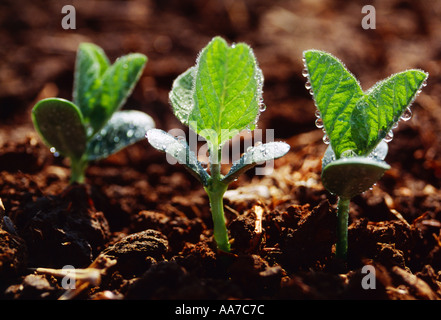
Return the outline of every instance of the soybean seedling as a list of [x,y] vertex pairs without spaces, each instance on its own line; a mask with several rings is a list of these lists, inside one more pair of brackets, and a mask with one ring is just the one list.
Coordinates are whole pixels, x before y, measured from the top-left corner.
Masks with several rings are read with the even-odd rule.
[[118,58],[114,64],[110,65],[108,58],[100,47],[90,43],[81,43],[77,52],[73,90],[73,101],[57,98],[50,98],[39,101],[32,109],[32,119],[35,128],[44,142],[49,146],[51,151],[60,155],[70,158],[71,174],[70,183],[83,183],[85,179],[85,171],[90,161],[102,159],[142,139],[148,129],[154,127],[154,121],[150,116],[140,111],[132,110],[119,111],[132,91],[140,76],[147,61],[147,57],[138,53],[129,54]]
[[176,78],[169,95],[175,116],[184,124],[206,140],[209,152],[209,168],[210,174],[205,170],[185,140],[176,138],[170,134],[158,129],[150,129],[147,133],[148,141],[153,147],[170,155],[187,168],[202,184],[209,197],[214,227],[214,236],[218,249],[226,252],[230,251],[230,246],[223,208],[223,197],[230,183],[236,179],[239,175],[260,163],[278,158],[286,154],[289,150],[289,145],[283,142],[270,142],[249,148],[240,159],[234,162],[226,175],[221,174],[221,151],[225,143],[245,129],[253,130],[261,111],[263,78],[262,72],[258,66],[252,49],[244,43],[240,43],[230,46],[221,37],[215,37],[200,53],[195,65]]
[[323,141],[329,145],[322,160],[322,181],[324,186],[330,193],[338,196],[337,211],[337,233],[336,256],[344,260],[347,256],[348,245],[347,240],[349,207],[351,198],[362,193],[372,187],[390,167],[384,160],[388,151],[387,143],[391,141],[393,136],[393,130],[400,120],[408,121],[411,116],[410,106],[422,88],[426,85],[427,73],[420,70],[409,70],[395,74],[375,84],[372,88],[365,92],[361,88],[358,81],[345,67],[343,63],[329,53],[315,50],[311,50],[303,52],[303,59],[305,66],[303,74],[307,79],[305,86],[313,97],[317,108],[317,116],[316,125],[325,131]]

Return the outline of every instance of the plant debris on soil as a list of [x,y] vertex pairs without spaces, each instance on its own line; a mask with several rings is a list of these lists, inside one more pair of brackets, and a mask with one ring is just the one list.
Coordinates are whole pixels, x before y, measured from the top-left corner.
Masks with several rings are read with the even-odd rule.
[[[441,83],[440,79],[441,65],[441,2],[390,0],[376,3],[376,30],[364,30],[361,26],[363,1],[208,1],[75,1],[77,30],[64,30],[61,26],[61,7],[69,2],[6,0],[0,6],[0,200],[0,299],[129,299],[381,299],[412,300],[441,299]],[[289,143],[292,150],[264,175],[256,175],[253,170],[235,181],[225,195],[225,210],[232,247],[231,253],[218,253],[212,235],[212,224],[208,198],[199,183],[180,166],[167,163],[165,157],[142,141],[90,166],[85,185],[69,185],[69,167],[66,159],[55,157],[39,139],[32,125],[30,111],[38,99],[54,96],[70,99],[75,55],[79,43],[85,41],[97,43],[113,58],[129,52],[142,52],[150,58],[145,71],[126,106],[151,114],[160,129],[182,128],[171,112],[168,95],[173,79],[193,64],[197,53],[214,35],[222,35],[232,42],[244,41],[252,46],[265,77],[264,98],[267,108],[259,120],[259,129],[274,129],[275,139]],[[335,260],[336,199],[323,188],[320,178],[321,162],[326,146],[322,141],[323,132],[314,126],[315,107],[303,85],[301,51],[312,48],[323,49],[341,57],[360,80],[364,89],[391,73],[411,68],[420,68],[429,72],[428,85],[412,106],[413,118],[397,128],[386,160],[392,167],[372,189],[353,199],[350,209],[348,262]],[[79,276],[74,289],[65,289],[61,272],[65,266],[74,267]],[[367,275],[364,266],[373,266],[375,271],[375,289],[364,289],[362,283]]]

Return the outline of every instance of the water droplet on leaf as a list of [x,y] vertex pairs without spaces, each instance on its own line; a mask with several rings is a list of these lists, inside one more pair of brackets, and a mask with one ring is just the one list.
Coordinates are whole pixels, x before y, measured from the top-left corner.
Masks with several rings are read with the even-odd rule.
[[323,125],[323,120],[321,118],[317,118],[315,122],[316,127],[321,129],[322,127],[323,129],[324,123]]
[[412,112],[410,108],[408,107],[404,112],[401,117],[401,120],[406,121],[410,120],[412,116]]
[[349,149],[350,150],[345,150],[345,151],[341,153],[341,158],[351,158],[357,156],[357,155],[353,150]]
[[386,136],[383,140],[386,142],[388,142],[392,141],[393,137],[393,134],[392,129]]
[[324,135],[322,140],[324,140],[322,141],[326,144],[329,144],[330,143],[330,139],[329,139],[328,135]]
[[311,87],[311,84],[309,80],[305,83],[305,87],[308,91]]
[[308,74],[308,69],[306,68],[305,67],[302,71],[302,75],[305,77],[307,77],[309,73]]

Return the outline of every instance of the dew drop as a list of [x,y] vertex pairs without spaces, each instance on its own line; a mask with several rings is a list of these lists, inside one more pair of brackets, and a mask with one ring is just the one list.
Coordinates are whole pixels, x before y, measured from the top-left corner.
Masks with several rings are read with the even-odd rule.
[[307,90],[311,89],[311,84],[309,80],[305,83],[305,87]]
[[52,147],[51,146],[50,151],[54,156],[55,157],[59,157],[60,155],[58,151],[57,151],[55,147]]
[[401,117],[401,120],[406,121],[410,120],[412,116],[412,112],[410,108],[408,107],[404,112]]
[[393,134],[392,129],[386,136],[383,140],[386,142],[388,142],[392,141],[393,137]]
[[117,136],[115,136],[113,140],[116,144],[117,143],[120,141],[120,138]]
[[323,120],[321,118],[317,118],[315,122],[316,127],[321,129],[322,127],[323,129],[324,123],[323,125]]
[[254,147],[250,146],[246,149],[246,152],[250,152],[253,148]]
[[323,137],[323,139],[322,139],[325,144],[329,144],[330,143],[330,139],[329,139],[328,135],[325,134]]
[[427,81],[424,81],[421,85],[421,87],[426,87],[427,85]]
[[344,158],[351,158],[356,156],[356,154],[353,150],[349,149],[350,150],[345,150],[345,151],[341,153],[341,157]]
[[309,90],[310,95],[313,95],[314,93],[312,89]]
[[303,77],[307,77],[308,75],[308,69],[306,68],[305,67],[302,71],[302,73]]
[[126,134],[127,137],[130,138],[134,135],[134,130],[130,129],[129,129]]
[[317,118],[321,118],[321,114],[319,110],[318,109],[315,111],[315,115]]
[[264,112],[266,109],[267,108],[265,104],[262,103],[260,106],[259,110],[260,112]]
[[392,125],[392,129],[396,129],[398,126],[398,122],[396,122]]

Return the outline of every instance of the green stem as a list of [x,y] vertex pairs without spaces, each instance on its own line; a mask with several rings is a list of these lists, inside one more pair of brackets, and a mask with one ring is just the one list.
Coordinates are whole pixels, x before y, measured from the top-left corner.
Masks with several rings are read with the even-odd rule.
[[216,150],[215,152],[211,152],[210,161],[211,180],[209,184],[205,189],[208,195],[212,214],[214,239],[215,239],[218,249],[226,252],[230,252],[230,246],[223,205],[223,198],[228,186],[221,181],[222,178],[220,162],[221,156],[221,150],[215,147],[210,150]]
[[349,211],[350,199],[342,198],[339,197],[337,207],[337,234],[336,253],[336,257],[346,261],[347,256],[348,246],[348,223]]
[[76,183],[80,183],[81,184],[85,182],[85,171],[87,167],[88,164],[86,160],[80,159],[72,159],[71,157],[71,171],[70,184]]
[[218,192],[208,192],[209,199],[211,208],[213,222],[213,226],[214,230],[213,229],[214,238],[216,242],[218,249],[226,252],[230,252],[230,245],[228,235],[228,230],[227,230],[223,207],[223,196],[225,192],[221,190]]

